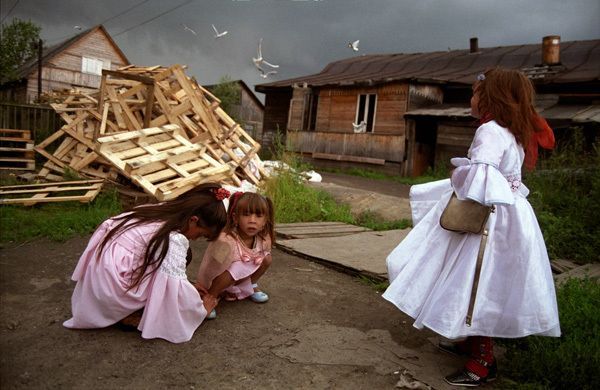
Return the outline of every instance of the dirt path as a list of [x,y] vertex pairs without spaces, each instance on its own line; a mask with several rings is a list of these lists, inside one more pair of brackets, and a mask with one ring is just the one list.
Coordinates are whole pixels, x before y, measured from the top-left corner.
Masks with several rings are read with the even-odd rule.
[[373,214],[383,221],[394,221],[404,219],[411,220],[411,212],[408,198],[410,186],[394,182],[359,177],[347,175],[327,173],[322,173],[323,182],[317,183],[307,183],[314,188],[325,191],[338,201],[350,206],[353,215],[358,216],[363,213],[368,212]]
[[[79,255],[87,242],[87,236],[59,244],[41,240],[16,247],[0,249],[0,337],[1,359],[0,384],[3,389],[81,388],[100,389],[128,388],[137,389],[216,389],[393,389],[404,368],[436,388],[444,388],[440,378],[462,363],[436,351],[430,339],[433,334],[414,330],[410,320],[384,300],[370,285],[350,276],[274,249],[274,264],[260,285],[272,296],[270,302],[260,305],[248,301],[225,303],[218,308],[218,318],[201,325],[190,342],[176,345],[160,340],[143,340],[137,332],[125,332],[114,327],[97,330],[68,330],[61,325],[70,315],[70,298],[74,285],[69,279]],[[200,242],[193,245],[195,257],[188,274],[193,276],[206,243]]]

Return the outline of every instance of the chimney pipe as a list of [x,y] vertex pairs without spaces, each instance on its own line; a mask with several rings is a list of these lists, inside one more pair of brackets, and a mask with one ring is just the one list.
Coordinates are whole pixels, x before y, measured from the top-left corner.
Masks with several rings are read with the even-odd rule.
[[474,37],[470,38],[470,53],[475,53],[479,51],[478,48],[478,39],[477,37]]
[[542,65],[555,65],[560,64],[560,36],[555,35],[543,37],[542,46]]

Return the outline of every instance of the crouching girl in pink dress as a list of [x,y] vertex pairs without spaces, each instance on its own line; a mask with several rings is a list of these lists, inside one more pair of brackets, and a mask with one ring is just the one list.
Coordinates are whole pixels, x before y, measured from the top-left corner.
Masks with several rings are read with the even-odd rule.
[[74,271],[72,279],[77,282],[72,298],[72,309],[73,317],[64,323],[64,327],[82,329],[107,327],[125,319],[131,322],[138,310],[143,309],[137,328],[144,338],[162,338],[174,343],[189,341],[194,332],[217,303],[209,296],[203,301],[198,291],[188,280],[185,272],[190,240],[205,237],[211,240],[217,237],[226,223],[226,211],[222,201],[228,192],[215,184],[205,184],[185,193],[176,199],[153,205],[144,205],[105,221],[100,225],[91,238]]
[[[210,242],[199,268],[196,285],[199,290],[209,292],[205,296],[212,300],[224,296],[226,300],[240,300],[250,297],[254,302],[263,303],[269,299],[268,295],[258,289],[257,281],[266,271],[272,262],[271,249],[274,239],[274,220],[273,205],[270,199],[259,194],[248,192],[244,193],[238,192],[231,197],[230,202],[227,225],[217,240]],[[208,318],[215,318],[217,313],[213,310]]]

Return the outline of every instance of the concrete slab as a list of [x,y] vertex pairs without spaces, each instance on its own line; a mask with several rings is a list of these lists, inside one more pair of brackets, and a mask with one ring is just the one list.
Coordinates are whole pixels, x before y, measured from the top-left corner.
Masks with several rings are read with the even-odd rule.
[[380,280],[387,280],[387,272],[386,259],[389,254],[408,233],[410,229],[379,231],[371,231],[335,237],[325,237],[283,240],[277,240],[277,246],[282,250],[305,257],[352,274],[362,274]]

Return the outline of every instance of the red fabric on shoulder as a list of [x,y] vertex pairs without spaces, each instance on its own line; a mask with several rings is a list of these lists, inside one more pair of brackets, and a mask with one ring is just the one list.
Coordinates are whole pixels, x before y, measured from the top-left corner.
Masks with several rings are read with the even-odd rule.
[[535,169],[538,156],[538,147],[541,147],[545,149],[553,149],[555,145],[555,139],[553,131],[550,127],[545,119],[539,115],[536,114],[535,120],[536,130],[532,135],[525,151],[525,160],[524,162],[526,169],[531,171]]

